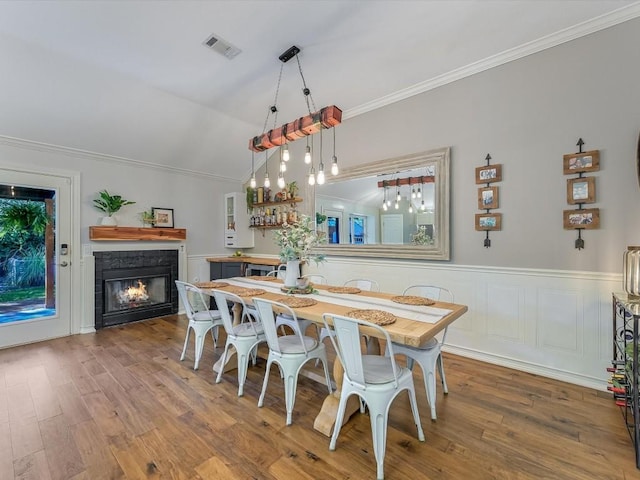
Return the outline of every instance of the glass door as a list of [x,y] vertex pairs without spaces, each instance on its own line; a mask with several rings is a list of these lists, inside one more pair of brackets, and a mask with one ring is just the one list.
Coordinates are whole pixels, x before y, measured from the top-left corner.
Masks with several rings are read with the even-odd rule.
[[0,175],[3,180],[0,184],[0,348],[8,346],[68,335],[71,331],[70,301],[71,297],[71,275],[69,266],[71,201],[70,178],[0,169]]

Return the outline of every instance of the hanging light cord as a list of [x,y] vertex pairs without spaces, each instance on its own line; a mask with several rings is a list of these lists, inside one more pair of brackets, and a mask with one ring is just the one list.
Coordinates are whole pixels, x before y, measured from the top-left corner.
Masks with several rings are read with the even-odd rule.
[[263,127],[262,134],[266,132],[269,116],[274,113],[274,129],[277,122],[278,109],[277,108],[277,103],[279,92],[283,70],[284,64],[281,64],[274,100],[273,105],[269,109],[266,116]]
[[311,100],[311,104],[313,107],[313,112],[317,111],[310,89],[307,87],[305,77],[304,77],[300,61],[297,53],[295,57],[299,68],[299,72],[303,83],[303,92],[305,97],[305,101],[307,106],[308,112],[310,115],[312,112],[309,102],[309,98]]

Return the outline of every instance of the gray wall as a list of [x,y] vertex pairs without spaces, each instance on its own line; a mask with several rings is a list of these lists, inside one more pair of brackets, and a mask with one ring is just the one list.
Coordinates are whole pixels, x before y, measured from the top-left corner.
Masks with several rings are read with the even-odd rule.
[[[342,167],[445,146],[452,146],[452,262],[456,264],[608,272],[621,272],[621,254],[626,246],[640,242],[640,225],[634,213],[640,199],[636,170],[636,144],[640,127],[640,20],[636,19],[447,85],[383,108],[347,120],[336,130],[338,157]],[[577,232],[563,229],[563,210],[572,208],[566,202],[566,179],[575,177],[562,175],[562,155],[577,151],[576,142],[581,137],[586,142],[584,150],[599,149],[601,156],[601,170],[590,175],[596,176],[596,207],[600,209],[601,228],[583,233],[586,248],[580,251],[573,248]],[[500,184],[500,210],[503,215],[503,231],[491,233],[492,248],[483,248],[484,233],[474,231],[474,216],[477,212],[475,167],[483,165],[487,153],[491,154],[493,163],[503,163],[503,180]],[[277,253],[268,232],[264,237],[256,236],[256,253]],[[299,161],[289,172],[304,186],[303,172]],[[304,145],[294,145],[294,152],[299,160]],[[278,172],[274,160],[269,171]],[[309,200],[303,207],[313,212]],[[310,200],[311,192],[304,192]]]

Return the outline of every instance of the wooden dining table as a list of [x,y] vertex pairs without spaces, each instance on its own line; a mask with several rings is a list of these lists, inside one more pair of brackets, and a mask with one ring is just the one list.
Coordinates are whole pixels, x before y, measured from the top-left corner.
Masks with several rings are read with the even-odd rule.
[[[443,302],[438,302],[428,307],[413,307],[411,312],[404,310],[402,304],[395,307],[391,301],[397,294],[378,292],[362,291],[352,294],[330,294],[331,285],[315,285],[318,295],[309,295],[317,301],[314,305],[302,307],[291,307],[297,316],[311,321],[324,327],[323,314],[334,314],[344,316],[354,309],[354,305],[361,304],[361,309],[379,309],[393,314],[396,318],[395,322],[384,326],[392,341],[398,343],[411,346],[418,346],[428,341],[464,314],[469,309],[465,305]],[[267,281],[258,277],[239,277],[227,279],[221,279],[210,283],[229,283],[216,289],[223,291],[232,291],[240,287],[265,290],[255,297],[276,301],[280,301],[285,293],[280,290],[283,286],[281,280],[273,279]],[[320,412],[314,422],[314,428],[329,437],[334,425],[339,402],[343,373],[342,366],[339,361],[334,361],[333,373],[336,384],[336,390],[325,398]],[[348,421],[349,417],[359,409],[359,402],[354,395],[348,403],[344,422]],[[364,327],[361,332],[373,338],[382,338],[379,331]],[[235,367],[233,360],[222,366],[219,360],[213,369],[217,371],[221,368],[227,370]],[[377,342],[369,342],[369,353],[380,353]],[[253,304],[251,296],[242,299],[249,305]],[[239,321],[241,313],[236,307],[235,318]],[[203,285],[202,289],[206,293],[208,289]],[[432,316],[435,310],[439,315]],[[307,295],[294,295],[302,297]]]

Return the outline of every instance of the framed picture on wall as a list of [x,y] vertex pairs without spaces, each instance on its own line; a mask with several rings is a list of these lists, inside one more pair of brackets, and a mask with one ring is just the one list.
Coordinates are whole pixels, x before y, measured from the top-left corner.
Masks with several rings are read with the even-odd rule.
[[594,203],[596,198],[595,181],[595,177],[580,177],[582,178],[567,179],[567,203],[572,205],[586,203]]
[[563,219],[564,229],[599,229],[599,208],[594,208],[592,209],[566,210],[563,213]]
[[593,151],[571,154],[567,154],[563,156],[563,173],[566,175],[587,172],[599,171],[599,150],[593,150]]
[[476,184],[490,183],[502,181],[502,164],[495,164],[493,165],[489,165],[476,168]]
[[478,209],[494,209],[499,208],[499,187],[495,186],[493,187],[486,187],[478,188]]
[[484,214],[475,214],[475,230],[480,231],[484,231],[501,230],[502,213],[486,213]]
[[172,209],[152,207],[153,215],[155,219],[155,227],[160,228],[174,228],[174,210]]

